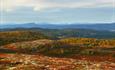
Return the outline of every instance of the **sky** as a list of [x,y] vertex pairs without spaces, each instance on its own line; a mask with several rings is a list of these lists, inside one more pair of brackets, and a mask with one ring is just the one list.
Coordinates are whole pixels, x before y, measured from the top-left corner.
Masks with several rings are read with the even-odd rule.
[[115,0],[0,0],[0,23],[3,24],[10,23],[8,24],[19,23],[28,23],[32,22],[39,23],[52,23],[54,24],[71,23],[69,24],[74,23],[108,23],[115,22]]

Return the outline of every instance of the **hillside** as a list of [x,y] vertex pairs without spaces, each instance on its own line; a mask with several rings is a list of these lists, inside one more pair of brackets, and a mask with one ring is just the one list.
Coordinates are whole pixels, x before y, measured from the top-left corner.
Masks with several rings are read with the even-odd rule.
[[81,37],[87,38],[91,38],[106,39],[114,39],[115,37],[115,32],[102,30],[103,31],[88,29],[50,29],[36,28],[14,28],[12,29],[1,29],[1,32],[8,31],[26,31],[30,30],[28,31],[40,32],[45,35],[49,37],[51,38],[49,39],[58,39],[62,38],[75,37],[79,37],[83,38]]
[[73,58],[64,58],[50,57],[41,55],[37,55],[21,54],[0,54],[0,58],[3,58],[0,61],[0,69],[3,70],[21,70],[19,69],[24,70],[87,70],[85,69],[90,70],[114,70],[115,67],[114,58],[108,57],[96,57],[98,56],[94,57],[95,56],[87,57],[86,56],[82,57],[82,56],[77,58],[71,59]]
[[43,34],[39,32],[33,31],[7,31],[5,32],[0,32],[0,45],[3,45],[15,42],[26,41],[32,40],[43,39],[47,39],[48,37]]
[[79,37],[83,38],[81,37],[86,38],[92,38],[105,39],[114,39],[115,37],[115,32],[105,31],[101,31],[89,29],[48,29],[50,30],[46,29],[45,30],[43,29],[38,29],[38,31],[40,31],[46,35],[55,39],[55,38],[58,39],[72,37]]
[[46,69],[49,70],[78,70],[82,69],[82,70],[86,69],[91,70],[95,69],[96,70],[106,70],[106,69],[110,70],[114,70],[115,66],[115,40],[104,40],[89,38],[65,38],[67,39],[55,40],[50,40],[46,39],[36,40],[32,41],[20,42],[9,44],[2,46],[1,45],[0,52],[0,69],[4,70],[8,69],[9,70],[20,70],[18,69],[26,70],[30,69],[31,70],[37,70],[35,69],[42,70]]
[[32,41],[23,42],[19,42],[15,43],[2,46],[0,47],[3,48],[9,49],[13,50],[11,49],[18,51],[16,52],[25,53],[38,53],[43,54],[49,56],[55,56],[59,57],[63,56],[63,57],[72,55],[76,54],[74,55],[78,54],[85,55],[99,55],[103,54],[104,55],[109,54],[107,55],[115,56],[113,53],[115,53],[113,50],[115,49],[115,40],[107,40],[90,38],[65,38],[67,39],[56,40],[52,40],[44,39]]
[[24,29],[20,28],[18,29],[4,30],[0,32],[0,69],[3,70],[21,70],[19,69],[26,70],[69,70],[85,70],[83,69],[91,70],[95,69],[96,70],[114,70],[115,68],[115,41],[114,32],[104,31],[87,30],[81,29],[46,29],[36,28]]

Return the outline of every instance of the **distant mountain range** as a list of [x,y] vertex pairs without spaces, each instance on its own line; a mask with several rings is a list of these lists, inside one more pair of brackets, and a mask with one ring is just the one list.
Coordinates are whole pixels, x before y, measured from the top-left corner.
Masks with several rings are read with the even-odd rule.
[[0,28],[0,29],[13,28],[41,28],[54,29],[63,29],[68,28],[75,29],[79,28],[82,29],[89,29],[100,30],[104,30],[115,31],[115,23],[108,24],[104,23],[106,24],[47,24],[45,23],[41,24],[43,23],[39,24],[31,23],[28,23],[24,24],[12,24],[2,25],[1,23]]

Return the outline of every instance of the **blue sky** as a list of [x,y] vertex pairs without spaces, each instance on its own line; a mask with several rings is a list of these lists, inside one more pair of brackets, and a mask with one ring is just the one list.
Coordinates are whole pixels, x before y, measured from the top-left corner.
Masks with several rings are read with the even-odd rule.
[[60,23],[108,23],[115,22],[115,13],[114,15],[115,9],[115,4],[114,6],[115,1],[113,0],[0,0],[0,18],[0,23],[4,24],[7,23],[26,23],[30,22],[41,23],[43,22],[48,23],[55,23],[53,24]]

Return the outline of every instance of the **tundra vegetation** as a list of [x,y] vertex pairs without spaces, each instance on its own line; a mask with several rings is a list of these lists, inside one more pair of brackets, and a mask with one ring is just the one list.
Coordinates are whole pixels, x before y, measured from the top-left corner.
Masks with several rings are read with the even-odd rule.
[[[106,69],[110,70],[114,70],[115,68],[115,40],[114,38],[104,39],[106,38],[101,39],[97,38],[89,38],[83,37],[65,36],[66,34],[61,35],[57,36],[54,34],[51,35],[47,33],[46,34],[40,31],[26,30],[24,31],[21,30],[17,31],[4,31],[0,32],[0,69],[3,70],[21,70],[19,69],[26,70],[66,70],[82,70],[86,69],[88,70],[92,69],[99,70],[106,70]],[[53,37],[56,36],[55,38]],[[53,35],[55,36],[52,36]]]

